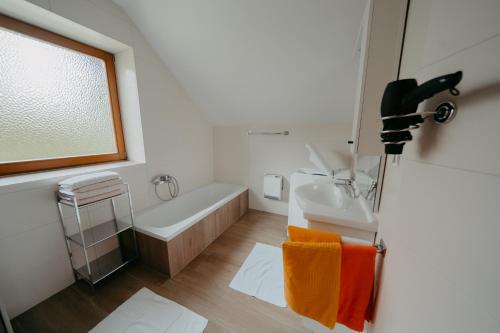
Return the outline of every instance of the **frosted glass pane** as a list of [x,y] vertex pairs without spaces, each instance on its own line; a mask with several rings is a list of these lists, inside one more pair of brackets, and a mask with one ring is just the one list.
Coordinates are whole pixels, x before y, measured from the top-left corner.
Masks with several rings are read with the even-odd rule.
[[103,60],[39,40],[8,30],[0,28],[0,163],[18,161],[114,153],[117,152],[114,134],[112,116],[105,65]]

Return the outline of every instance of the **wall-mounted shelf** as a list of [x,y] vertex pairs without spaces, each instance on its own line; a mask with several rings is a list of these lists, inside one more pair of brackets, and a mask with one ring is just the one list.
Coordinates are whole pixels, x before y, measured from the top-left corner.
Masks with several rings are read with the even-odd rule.
[[291,133],[287,130],[283,131],[255,131],[251,130],[246,133],[249,135],[280,135],[287,136]]

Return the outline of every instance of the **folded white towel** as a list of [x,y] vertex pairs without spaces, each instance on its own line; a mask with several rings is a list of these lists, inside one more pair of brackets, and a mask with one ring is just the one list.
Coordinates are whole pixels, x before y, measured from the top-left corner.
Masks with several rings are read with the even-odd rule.
[[123,184],[123,180],[120,178],[116,179],[114,179],[97,183],[95,184],[85,186],[77,188],[78,189],[72,189],[61,187],[58,188],[61,190],[70,191],[76,193],[82,193],[96,190],[104,188],[108,188],[117,185]]
[[76,176],[59,182],[59,187],[62,188],[72,190],[76,190],[80,188],[102,182],[115,179],[121,179],[118,173],[110,171],[101,172]]
[[117,184],[119,185],[115,185],[97,189],[95,190],[84,192],[75,192],[65,189],[60,189],[59,192],[59,196],[62,198],[71,200],[74,197],[78,199],[78,200],[83,199],[89,198],[101,195],[109,192],[113,192],[118,190],[125,191],[125,186],[122,184]]
[[[77,204],[79,205],[83,205],[101,200],[124,193],[124,191],[122,190],[114,190],[116,191],[109,192],[99,195],[88,198],[82,199],[77,199]],[[73,204],[73,200],[61,198],[61,202],[67,203],[69,204]]]

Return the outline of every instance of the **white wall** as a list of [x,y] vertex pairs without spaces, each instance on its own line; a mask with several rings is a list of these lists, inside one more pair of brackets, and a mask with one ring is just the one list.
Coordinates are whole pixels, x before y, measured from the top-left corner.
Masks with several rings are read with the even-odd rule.
[[[184,192],[213,181],[213,141],[212,128],[143,37],[123,12],[108,0],[33,0],[32,2],[57,14],[133,47],[134,53],[146,156],[146,164],[126,165],[117,169],[127,182],[131,184],[135,209],[140,210],[159,202],[155,196],[150,181],[158,172],[171,173],[177,177]],[[71,284],[73,279],[60,225],[55,199],[56,182],[65,176],[55,172],[55,178],[0,188],[0,297],[6,303],[10,317],[17,315]]]
[[498,212],[500,200],[500,132],[497,127],[500,122],[500,22],[498,18],[500,3],[496,0],[425,0],[411,1],[402,67],[402,78],[415,77],[421,82],[442,74],[463,70],[464,76],[459,88],[463,95],[456,98],[445,93],[435,97],[419,110],[432,109],[439,102],[450,98],[458,103],[458,115],[451,123],[443,126],[428,123],[417,132],[413,142],[406,144],[400,167],[387,164],[380,211],[380,235],[387,242],[388,250],[384,263],[380,294],[373,332],[382,333],[500,332],[500,241],[500,218]]
[[[309,154],[305,147],[306,143],[326,144],[333,150],[343,153],[335,163],[340,167],[348,167],[348,162],[344,157],[349,154],[349,147],[347,142],[350,138],[352,124],[348,124],[296,126],[288,125],[263,125],[220,127],[214,127],[214,174],[217,181],[237,183],[247,185],[250,190],[250,208],[283,215],[287,215],[288,205],[289,178],[292,173],[303,167],[315,167],[309,160]],[[264,198],[262,189],[263,183],[263,177],[266,173],[281,174],[286,178],[283,201],[277,201]],[[290,130],[290,136],[283,136],[247,135],[248,130],[260,131],[265,130],[275,131]]]
[[[354,104],[356,73],[358,61],[355,50],[357,37],[366,0],[272,0],[235,1],[231,0],[205,1],[165,0],[112,0],[121,5],[185,88],[214,124],[225,126],[259,123],[279,123],[283,121],[300,125],[305,122],[351,122]],[[338,107],[332,110],[332,104]]]

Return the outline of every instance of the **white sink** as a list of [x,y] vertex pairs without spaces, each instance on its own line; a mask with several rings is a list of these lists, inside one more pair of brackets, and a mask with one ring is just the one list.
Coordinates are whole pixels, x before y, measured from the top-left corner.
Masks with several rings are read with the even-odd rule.
[[320,182],[318,183],[312,183],[300,186],[295,189],[295,197],[298,204],[302,210],[305,219],[347,227],[372,232],[377,232],[378,224],[372,211],[363,197],[353,198],[347,195],[344,188],[336,185],[331,182]]

